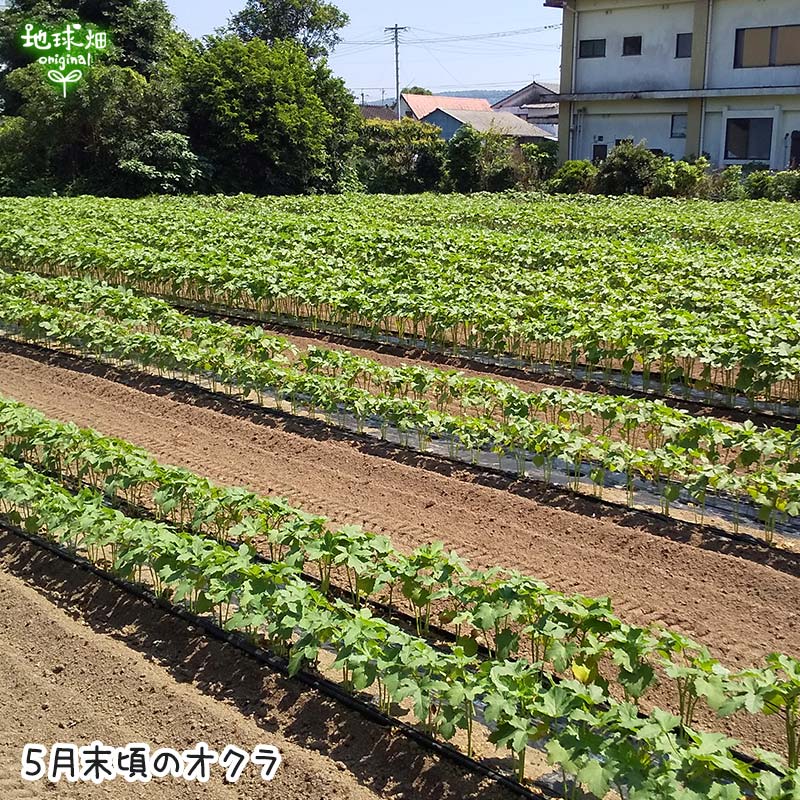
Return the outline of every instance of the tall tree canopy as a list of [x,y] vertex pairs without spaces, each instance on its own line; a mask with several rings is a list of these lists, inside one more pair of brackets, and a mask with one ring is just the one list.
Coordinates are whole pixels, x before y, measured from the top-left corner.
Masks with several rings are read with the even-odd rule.
[[234,35],[211,41],[198,49],[194,57],[187,65],[185,77],[191,141],[196,152],[213,165],[212,183],[215,189],[223,191],[245,191],[262,194],[332,189],[341,176],[341,162],[355,143],[354,124],[357,114],[354,104],[341,83],[322,65],[314,67],[299,44],[289,41],[280,41],[269,47],[260,37],[245,43]]
[[18,38],[26,22],[32,20],[47,25],[80,19],[108,31],[114,47],[104,61],[135,70],[146,77],[150,77],[160,64],[168,60],[173,52],[186,45],[173,26],[173,18],[163,0],[11,0],[10,7],[0,15],[0,77],[30,62],[30,56],[19,49]]
[[[250,3],[242,14],[259,8],[277,24],[271,35],[259,27],[264,20],[253,18],[242,39],[233,34],[197,43],[177,31],[164,0],[12,0],[8,11],[0,14],[0,180],[0,194],[87,193],[126,195],[211,189],[231,192],[276,193],[340,190],[356,182],[355,157],[362,119],[343,82],[333,76],[321,54],[348,18],[330,4],[294,1]],[[51,28],[78,21],[107,30],[113,46],[62,98],[47,79],[44,69],[18,48],[18,38],[29,20]]]
[[229,31],[245,41],[258,38],[270,44],[280,40],[293,40],[301,44],[309,56],[314,58],[328,54],[340,40],[339,31],[349,23],[349,16],[334,5],[323,0],[247,0],[245,8],[230,19]]
[[406,87],[401,90],[401,94],[424,95],[430,96],[434,93],[429,89],[414,85]]
[[[199,175],[197,159],[188,148],[181,88],[175,66],[191,52],[190,40],[175,30],[172,17],[162,0],[12,0],[9,9],[0,15],[0,93],[3,103],[3,115],[0,119],[0,189],[9,193],[54,191],[136,194],[148,191],[177,191],[191,188]],[[80,20],[108,31],[112,47],[65,98],[59,98],[44,78],[43,71],[19,46],[18,38],[27,20],[54,27]]]

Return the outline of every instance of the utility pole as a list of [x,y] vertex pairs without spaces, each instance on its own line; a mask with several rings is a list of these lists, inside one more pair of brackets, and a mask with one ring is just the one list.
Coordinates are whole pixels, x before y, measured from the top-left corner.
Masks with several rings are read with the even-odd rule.
[[396,83],[396,95],[397,113],[398,121],[402,120],[400,100],[400,84],[399,51],[399,33],[408,30],[408,27],[401,27],[396,24],[394,26],[385,28],[385,32],[392,32],[393,34],[395,49],[395,61]]

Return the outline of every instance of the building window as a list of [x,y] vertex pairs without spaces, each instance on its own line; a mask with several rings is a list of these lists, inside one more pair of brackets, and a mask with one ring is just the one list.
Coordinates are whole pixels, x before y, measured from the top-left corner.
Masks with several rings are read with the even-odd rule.
[[693,34],[691,33],[678,33],[676,39],[676,58],[678,59],[691,58],[693,43]]
[[623,56],[640,56],[642,53],[642,36],[630,36],[628,37],[624,37],[623,42]]
[[774,62],[776,66],[793,66],[800,65],[800,25],[786,26],[777,28],[775,36],[776,40]]
[[734,68],[750,68],[800,65],[800,24],[791,26],[737,29]]
[[726,160],[753,161],[770,161],[771,155],[773,127],[773,118],[767,117],[763,118],[732,118],[727,120],[725,155]]
[[607,159],[608,153],[608,144],[593,144],[592,159],[593,163],[598,163],[603,161]]
[[685,139],[687,135],[688,121],[688,114],[684,113],[677,114],[673,114],[671,121],[671,138],[681,138]]
[[601,58],[606,56],[606,39],[592,39],[590,40],[581,40],[579,47],[579,58]]

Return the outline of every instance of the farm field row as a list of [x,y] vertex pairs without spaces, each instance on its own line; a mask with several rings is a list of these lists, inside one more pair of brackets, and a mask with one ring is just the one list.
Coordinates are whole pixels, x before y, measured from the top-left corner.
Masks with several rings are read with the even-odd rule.
[[[410,699],[415,719],[429,734],[451,740],[457,730],[465,731],[467,754],[473,755],[474,730],[480,718],[495,724],[490,740],[513,752],[520,781],[525,777],[528,742],[543,738],[550,762],[600,798],[612,789],[642,799],[670,784],[698,797],[721,792],[734,799],[743,791],[771,800],[792,793],[800,774],[755,773],[728,751],[739,743],[695,730],[696,703],[706,703],[724,717],[739,709],[785,717],[786,737],[783,748],[790,768],[800,767],[795,706],[800,689],[800,662],[774,653],[766,666],[732,674],[702,646],[670,631],[630,627],[616,618],[607,602],[556,594],[537,581],[514,572],[473,570],[455,554],[430,545],[404,557],[384,538],[350,528],[337,530],[278,501],[212,485],[188,472],[161,465],[130,444],[50,420],[25,405],[0,400],[0,433],[6,457],[0,457],[0,515],[84,554],[127,579],[142,582],[200,614],[211,614],[223,626],[266,641],[273,651],[287,654],[290,671],[319,664],[327,647],[347,689],[375,693],[375,702],[384,712]],[[409,604],[417,630],[408,632],[367,610],[368,598],[387,594]],[[673,714],[656,709],[642,717],[638,702],[660,678],[673,683],[680,701]],[[455,643],[439,650],[426,642],[432,618],[455,628]],[[331,597],[331,580],[337,572],[347,588],[343,600]],[[124,501],[135,517],[105,507],[103,497]],[[319,572],[320,582],[312,587],[300,573],[305,569]],[[268,548],[270,563],[256,560],[257,542]],[[155,512],[157,521],[135,518],[146,510]],[[759,755],[784,771],[777,756]],[[547,669],[561,674],[555,683]],[[481,643],[487,654],[476,658]]]
[[[39,784],[21,785],[17,755],[34,732],[45,742],[72,741],[149,742],[158,747],[194,748],[200,738],[220,753],[231,742],[249,750],[266,742],[279,747],[284,759],[273,781],[265,784],[256,770],[248,769],[236,785],[227,783],[216,769],[201,793],[211,800],[327,800],[391,800],[436,794],[448,800],[509,800],[513,796],[423,751],[397,734],[267,669],[157,608],[11,534],[0,532],[0,600],[6,613],[0,648],[0,694],[3,698],[4,725],[0,737],[0,788],[4,800],[38,800],[57,796],[95,800],[99,788],[91,784],[49,789]],[[110,800],[130,800],[133,796],[197,800],[197,786],[179,781],[152,782],[141,794],[123,781],[104,783],[101,796]]]
[[511,383],[413,364],[391,367],[346,351],[312,347],[301,349],[258,328],[237,326],[185,316],[162,302],[91,282],[0,273],[0,324],[10,335],[96,356],[108,363],[128,363],[266,402],[324,413],[328,419],[361,431],[368,428],[424,451],[436,446],[473,462],[487,462],[521,475],[532,474],[580,489],[586,483],[597,495],[614,486],[631,507],[643,491],[668,515],[673,502],[688,499],[701,522],[706,516],[730,518],[735,530],[742,520],[762,523],[769,542],[778,528],[800,514],[800,441],[798,431],[743,425],[709,417],[696,417],[658,402],[553,389],[528,392]]
[[[387,462],[384,457],[357,453],[352,442],[316,441],[299,433],[282,432],[153,396],[96,378],[7,357],[0,375],[9,395],[31,402],[61,419],[71,419],[131,439],[168,461],[180,463],[229,484],[244,484],[270,494],[280,492],[313,513],[329,513],[339,525],[359,523],[387,536],[407,555],[438,537],[467,556],[481,570],[504,564],[544,578],[561,590],[611,594],[624,619],[632,623],[665,624],[705,643],[727,663],[741,667],[756,664],[771,651],[799,652],[800,632],[788,598],[797,595],[797,579],[743,560],[653,539],[649,534],[544,507],[501,491],[468,486],[458,481]],[[781,729],[776,720],[737,717],[718,721],[726,730],[754,746],[781,748]],[[666,683],[653,688],[652,703],[667,707],[676,702]],[[700,711],[702,726],[717,725]]]
[[579,369],[599,370],[607,379],[668,393],[677,385],[704,394],[792,405],[800,401],[800,332],[794,311],[800,301],[800,289],[794,276],[800,256],[797,210],[788,205],[695,203],[501,198],[358,198],[228,198],[128,201],[102,200],[3,200],[0,211],[0,266],[12,269],[26,268],[49,274],[87,274],[179,301],[200,303],[286,319],[311,326],[327,323],[373,336],[393,336],[427,345],[509,355],[540,366],[578,374]]
[[[0,200],[0,516],[285,657],[289,671],[312,672],[375,708],[518,778],[542,781],[574,800],[573,781],[597,798],[637,800],[678,792],[684,800],[788,800],[800,791],[800,565],[790,538],[800,531],[800,285],[800,210],[782,205],[477,195],[473,197],[177,198],[128,201],[89,198]],[[432,797],[412,769],[383,781],[351,759],[352,797],[403,790]],[[460,778],[446,784],[455,796],[482,796],[477,782],[462,792]],[[487,364],[484,372],[442,368],[450,357],[462,364]],[[752,766],[745,752],[772,766]]]

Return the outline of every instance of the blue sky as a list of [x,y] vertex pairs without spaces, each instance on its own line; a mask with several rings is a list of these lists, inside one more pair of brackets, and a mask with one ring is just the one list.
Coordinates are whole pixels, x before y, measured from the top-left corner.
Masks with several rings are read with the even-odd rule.
[[[469,88],[517,88],[533,80],[558,81],[560,31],[556,29],[481,40],[430,42],[431,39],[533,29],[560,24],[560,11],[543,8],[543,0],[507,0],[496,5],[472,0],[411,0],[380,2],[373,0],[339,0],[337,5],[349,14],[352,24],[342,33],[345,41],[329,60],[334,71],[345,79],[350,89],[359,97],[362,90],[369,99],[380,99],[383,88],[388,96],[394,95],[394,53],[383,28],[396,24],[412,28],[401,36],[401,83],[425,85],[434,90],[455,90]],[[243,5],[243,0],[166,0],[180,27],[197,37],[210,33]]]

